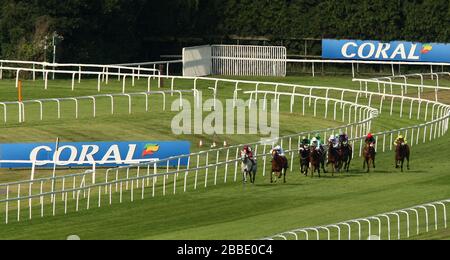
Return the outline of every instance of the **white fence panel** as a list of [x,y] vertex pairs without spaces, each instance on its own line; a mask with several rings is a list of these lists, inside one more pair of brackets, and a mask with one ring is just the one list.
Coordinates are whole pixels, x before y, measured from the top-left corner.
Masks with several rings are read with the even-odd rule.
[[287,51],[285,47],[279,46],[257,46],[235,45],[212,45],[212,73],[216,75],[252,76],[277,76],[282,77],[286,76],[286,65]]
[[211,74],[212,70],[212,47],[208,45],[203,46],[199,46],[186,48],[183,48],[183,76],[206,76]]

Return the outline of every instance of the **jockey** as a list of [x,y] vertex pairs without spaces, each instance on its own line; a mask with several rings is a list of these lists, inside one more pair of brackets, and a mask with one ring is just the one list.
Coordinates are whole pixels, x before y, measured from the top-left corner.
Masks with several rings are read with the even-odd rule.
[[322,142],[321,137],[319,133],[317,133],[315,137],[317,141],[318,147],[322,147]]
[[331,135],[329,139],[329,143],[331,144],[333,148],[337,148],[339,143],[338,144],[338,140],[335,135]]
[[339,139],[339,143],[343,144],[347,144],[348,142],[348,137],[346,133],[342,132],[341,132],[338,139]]
[[370,133],[368,133],[365,140],[365,143],[369,145],[374,145],[376,144],[376,140],[372,134]]
[[405,137],[401,135],[399,135],[396,139],[394,143],[395,146],[398,146],[400,144],[407,144],[407,141]]
[[315,148],[317,150],[321,150],[321,148],[320,141],[315,137],[313,138],[312,138],[311,142],[311,146]]
[[303,149],[308,147],[310,144],[310,140],[305,136],[303,136],[302,139],[302,141],[300,145],[300,150],[304,150]]
[[250,160],[254,160],[253,155],[253,153],[251,147],[247,145],[245,145],[243,149],[243,152],[248,156]]
[[280,145],[275,146],[274,148],[272,148],[271,152],[272,156],[274,151],[276,151],[277,152],[279,156],[284,157],[285,157],[285,153],[283,149]]

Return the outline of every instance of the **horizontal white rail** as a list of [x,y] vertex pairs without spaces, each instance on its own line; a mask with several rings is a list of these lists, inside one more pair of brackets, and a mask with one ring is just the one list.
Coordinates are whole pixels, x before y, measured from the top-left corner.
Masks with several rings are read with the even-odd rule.
[[[132,114],[132,107],[133,97],[145,97],[145,110],[147,113],[150,109],[149,96],[156,95],[161,95],[163,99],[162,108],[164,112],[166,109],[166,94],[178,94],[180,101],[183,100],[183,93],[195,93],[194,91],[182,90],[175,90],[171,91],[154,91],[131,93],[127,93],[103,94],[87,96],[64,98],[55,98],[32,100],[25,100],[21,102],[16,101],[12,102],[0,102],[0,106],[3,107],[3,119],[5,124],[8,123],[8,107],[11,106],[18,107],[18,122],[23,124],[26,120],[25,113],[27,104],[39,104],[39,115],[40,121],[44,121],[44,103],[56,103],[57,109],[56,113],[57,119],[61,119],[61,114],[63,110],[61,105],[68,102],[75,104],[74,111],[75,118],[79,119],[80,103],[81,100],[88,100],[92,101],[92,108],[93,118],[97,117],[97,113],[98,109],[97,102],[99,98],[103,98],[110,99],[110,107],[111,115],[115,115],[117,110],[116,105],[116,97],[123,97],[128,99],[128,105],[127,110],[128,114]],[[52,117],[56,114],[52,113],[51,112]]]
[[[213,94],[215,100],[220,90],[220,83],[232,83],[235,87],[235,100],[238,96],[240,84],[248,84],[255,87],[255,91],[247,91],[243,94],[249,94],[256,99],[258,95],[263,96],[265,101],[268,95],[273,95],[278,102],[281,96],[291,97],[291,113],[293,113],[297,98],[302,102],[302,109],[307,103],[310,108],[314,102],[314,114],[317,115],[317,105],[324,105],[324,117],[327,118],[330,107],[334,109],[332,114],[333,118],[348,124],[333,128],[305,132],[274,139],[272,143],[254,143],[255,156],[263,161],[263,176],[267,175],[265,166],[268,161],[270,149],[274,143],[281,143],[292,162],[302,135],[310,136],[318,132],[323,136],[341,131],[348,132],[355,147],[359,145],[360,155],[365,133],[371,129],[371,122],[383,109],[383,101],[387,98],[391,98],[391,107],[390,112],[393,116],[394,101],[400,102],[400,118],[404,115],[403,107],[406,101],[410,101],[410,118],[412,118],[414,101],[417,105],[417,119],[423,114],[425,123],[418,125],[376,133],[377,143],[376,149],[392,150],[393,136],[401,132],[411,139],[413,145],[435,139],[447,133],[450,114],[450,106],[438,102],[409,97],[404,95],[387,94],[380,91],[374,92],[361,90],[354,90],[279,83],[192,77],[186,77],[155,75],[150,76],[154,78],[162,78],[171,80],[171,94],[181,93],[181,90],[175,90],[175,80],[193,80],[193,89],[189,91],[197,95],[199,80],[214,82]],[[106,169],[105,177],[107,181],[103,183],[88,185],[84,183],[69,189],[62,188],[52,192],[41,191],[27,196],[20,196],[20,186],[16,188],[17,196],[11,198],[7,190],[7,198],[0,201],[6,204],[6,220],[10,209],[7,203],[18,203],[18,216],[20,216],[20,201],[48,196],[63,195],[66,212],[67,210],[67,193],[87,193],[88,205],[89,209],[90,192],[95,188],[99,188],[99,208],[101,200],[101,193],[109,194],[110,205],[112,201],[112,187],[115,186],[115,191],[120,193],[120,202],[122,202],[122,185],[128,186],[131,181],[131,202],[134,198],[133,189],[136,185],[142,190],[142,199],[145,194],[145,188],[152,184],[152,196],[155,196],[155,186],[158,178],[163,181],[160,186],[165,196],[168,186],[167,181],[169,177],[173,177],[173,194],[177,189],[177,177],[184,174],[183,188],[186,192],[189,173],[193,173],[194,190],[198,185],[198,175],[204,173],[205,187],[208,183],[208,174],[214,174],[214,185],[217,185],[219,166],[223,172],[224,184],[230,176],[236,183],[238,174],[239,153],[244,144],[164,159],[154,163],[143,163],[137,165]],[[378,97],[380,102],[380,108],[374,109],[372,97]],[[340,98],[331,98],[330,91],[339,91]],[[180,161],[186,157],[188,161],[187,167],[182,167]],[[275,89],[271,91],[262,90],[262,86],[271,86]],[[141,169],[146,169],[146,176],[140,176]],[[346,100],[346,94],[353,94],[350,101]],[[9,103],[2,102],[0,106],[4,106],[6,116],[6,107]],[[108,178],[113,172],[116,176],[112,181]],[[366,97],[367,104],[361,104],[363,97]],[[307,94],[297,93],[297,90],[305,90]],[[137,176],[130,176],[130,171],[135,171]],[[171,162],[177,162],[175,167],[171,166]],[[119,177],[124,171],[126,176]],[[122,94],[131,98],[131,94]],[[100,95],[105,98],[112,95]],[[77,196],[77,212],[79,199]],[[427,111],[421,114],[421,109]],[[293,170],[293,164],[289,169]],[[74,100],[70,98],[63,100]],[[57,202],[52,201],[53,205]]]
[[[439,228],[446,229],[448,225],[447,220],[447,205],[450,201],[450,199],[428,203],[408,208],[384,213],[369,217],[350,220],[334,224],[328,225],[296,229],[265,238],[262,240],[277,240],[275,239],[289,240],[293,239],[297,240],[324,239],[330,240],[333,234],[333,239],[340,240],[349,240],[356,239],[360,240],[373,239],[375,234],[377,240],[385,239],[389,240],[394,239],[401,239],[410,238],[412,233],[416,235],[430,231],[430,225],[434,225],[434,230],[438,230]],[[319,230],[327,230],[327,236],[321,237]],[[396,233],[391,232],[396,223],[395,229]],[[434,217],[434,222],[429,221],[431,217]],[[414,222],[415,226],[410,225]],[[415,229],[416,232],[411,232]]]
[[291,64],[309,64],[311,67],[311,73],[314,78],[316,74],[316,66],[319,64],[346,64],[351,65],[352,74],[355,78],[357,69],[354,65],[387,65],[391,66],[392,74],[394,77],[396,72],[394,66],[398,65],[399,66],[405,65],[410,66],[426,66],[430,68],[431,73],[435,72],[434,67],[441,66],[443,71],[445,66],[450,66],[450,63],[443,63],[421,62],[414,62],[392,61],[376,61],[354,60],[337,60],[315,59],[281,59],[259,58],[250,58],[228,57],[214,57],[213,60],[225,62],[262,62],[260,63],[269,62],[275,62]]
[[139,66],[152,65],[169,64],[176,64],[184,62],[181,60],[169,60],[167,61],[161,61],[145,62],[129,63],[117,64],[115,65],[122,66]]
[[227,57],[216,57],[221,59],[238,60],[249,60],[270,61],[274,61],[292,63],[324,63],[347,64],[357,64],[380,65],[402,65],[425,66],[450,66],[450,63],[428,62],[415,62],[393,61],[376,61],[354,60],[338,60],[316,59],[281,59],[259,58],[249,58]]
[[[35,62],[31,61],[27,61],[7,60],[0,60],[1,65],[0,70],[3,66],[3,64],[10,64],[31,65],[40,66],[45,68],[46,67],[58,68],[59,67],[66,67],[87,68],[115,69],[130,70],[135,70],[138,68],[130,68],[129,66],[115,65],[109,65],[87,64],[83,64],[57,63]],[[142,68],[141,71],[158,71],[160,70]]]

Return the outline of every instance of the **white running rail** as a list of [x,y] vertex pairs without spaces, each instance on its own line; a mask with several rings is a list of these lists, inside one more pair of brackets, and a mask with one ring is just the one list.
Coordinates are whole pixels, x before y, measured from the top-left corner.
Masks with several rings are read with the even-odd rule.
[[[323,117],[341,121],[346,124],[338,127],[305,132],[274,139],[272,143],[253,143],[256,157],[263,161],[263,176],[265,176],[268,153],[272,144],[277,143],[286,148],[286,152],[291,158],[291,172],[293,168],[293,160],[296,153],[301,136],[310,136],[318,132],[323,136],[341,131],[349,133],[354,146],[359,147],[360,155],[365,132],[371,130],[371,122],[381,113],[390,113],[392,117],[396,109],[400,108],[399,117],[405,116],[407,108],[405,104],[409,103],[409,118],[423,119],[424,123],[404,128],[380,132],[375,134],[378,141],[376,149],[391,150],[394,136],[399,133],[403,133],[412,140],[411,145],[433,140],[447,133],[450,114],[450,106],[439,102],[405,96],[403,92],[399,94],[388,94],[381,91],[357,90],[265,82],[192,77],[186,77],[150,75],[154,78],[158,79],[162,78],[170,80],[171,94],[175,94],[187,87],[197,96],[200,88],[197,82],[201,81],[212,82],[215,86],[211,88],[213,99],[217,99],[222,87],[235,86],[234,99],[238,98],[242,86],[253,86],[255,90],[242,92],[254,99],[264,96],[263,103],[268,97],[272,97],[279,102],[284,98],[290,98],[290,113],[301,110],[305,114],[305,107],[314,107],[314,115],[319,117],[319,111],[324,113]],[[44,184],[42,189],[31,189],[28,195],[21,195],[20,188],[0,190],[5,196],[0,202],[5,204],[6,223],[10,219],[8,213],[12,210],[16,210],[19,221],[21,213],[20,201],[30,201],[29,213],[36,205],[31,201],[39,199],[41,216],[44,216],[44,206],[45,197],[61,195],[65,214],[68,210],[67,193],[82,194],[87,210],[92,204],[92,196],[98,196],[98,207],[102,206],[102,194],[111,205],[118,194],[120,204],[126,191],[132,202],[138,190],[142,199],[146,196],[146,189],[151,191],[150,196],[154,198],[160,191],[164,197],[172,188],[174,195],[180,188],[185,193],[188,187],[188,182],[192,182],[194,189],[198,188],[201,176],[205,187],[212,182],[217,186],[219,174],[223,176],[223,182],[227,183],[229,177],[236,183],[238,174],[239,152],[243,145],[228,147],[164,159],[154,163],[146,163],[109,169],[105,170],[105,182],[60,189],[46,192]],[[76,211],[78,211],[81,200],[80,196],[75,196]],[[184,158],[188,159],[188,167],[182,167],[179,162]],[[177,80],[183,81],[183,88],[176,89],[175,84]],[[51,214],[56,215],[56,200],[52,200],[53,209]],[[390,109],[383,108],[383,103],[390,99]],[[184,176],[181,187],[177,186],[179,176]],[[177,162],[175,167],[169,167],[173,162]],[[186,80],[191,80],[191,84],[186,84]]]
[[323,239],[330,240],[350,240],[354,239],[361,240],[374,239],[397,240],[409,238],[414,235],[418,235],[429,232],[431,227],[435,230],[442,229],[446,229],[448,225],[447,220],[447,204],[450,203],[450,199],[424,204],[408,208],[380,214],[374,216],[349,220],[329,225],[301,228],[288,231],[265,238],[262,240],[319,240]]

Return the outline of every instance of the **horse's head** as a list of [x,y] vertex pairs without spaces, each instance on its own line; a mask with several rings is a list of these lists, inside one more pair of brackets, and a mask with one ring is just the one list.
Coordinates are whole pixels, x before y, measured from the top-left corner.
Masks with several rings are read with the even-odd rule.
[[366,144],[364,149],[369,152],[374,151],[375,149],[375,145],[372,143],[366,143]]
[[328,145],[328,149],[331,150],[332,150],[336,147],[335,146],[332,142],[330,142],[326,145]]
[[279,155],[277,150],[273,150],[272,153],[273,158],[274,157],[278,157],[278,155]]
[[373,154],[374,152],[375,154],[375,146],[373,143],[369,145],[369,147],[368,151]]
[[310,155],[311,149],[310,150],[309,146],[306,146],[302,148],[301,147],[300,152],[301,156],[304,158],[308,157]]
[[320,154],[319,150],[315,149],[311,149],[310,153],[310,157],[315,161],[318,161],[320,158]]

